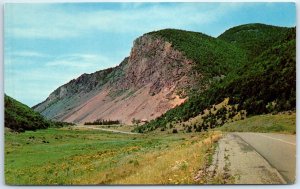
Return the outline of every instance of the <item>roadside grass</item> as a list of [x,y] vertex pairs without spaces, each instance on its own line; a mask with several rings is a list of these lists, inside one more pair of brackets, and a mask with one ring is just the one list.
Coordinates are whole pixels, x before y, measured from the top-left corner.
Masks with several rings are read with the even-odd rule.
[[186,184],[207,184],[210,179],[206,175],[196,181],[195,178],[197,171],[206,167],[210,157],[213,152],[213,144],[221,137],[221,133],[214,133],[210,133],[202,134],[202,136],[189,135],[191,138],[186,139],[182,142],[173,146],[170,151],[166,149],[162,151],[158,151],[151,154],[146,154],[141,158],[147,161],[142,161],[141,167],[139,171],[123,179],[117,181],[118,184]]
[[194,180],[195,172],[206,165],[213,147],[213,143],[218,140],[221,136],[220,132],[216,131],[202,133],[184,134],[163,134],[131,135],[107,132],[98,130],[76,130],[69,128],[56,129],[51,128],[46,130],[28,131],[21,133],[5,132],[5,182],[9,185],[70,185],[75,184],[79,185],[112,184],[194,184],[205,183],[208,178],[202,178],[197,181]]
[[296,133],[296,113],[294,112],[284,112],[274,115],[270,114],[254,116],[247,118],[246,119],[233,122],[224,124],[222,127],[219,127],[213,130],[218,130],[226,132],[271,132],[275,133],[294,134]]

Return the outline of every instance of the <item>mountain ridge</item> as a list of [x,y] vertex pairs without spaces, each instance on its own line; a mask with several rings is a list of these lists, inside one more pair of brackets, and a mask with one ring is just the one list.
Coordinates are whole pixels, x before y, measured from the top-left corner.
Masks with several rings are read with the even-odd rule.
[[[115,105],[111,103],[101,103],[100,101],[118,102],[123,101],[118,109],[133,105],[133,112],[128,113],[126,116],[133,115],[125,120],[126,123],[130,123],[132,118],[141,119],[147,119],[140,113],[147,106],[152,106],[152,110],[148,116],[157,116],[169,109],[185,100],[174,93],[175,88],[180,88],[181,83],[185,83],[189,82],[188,78],[184,75],[188,72],[188,66],[182,66],[182,64],[191,64],[191,62],[183,57],[179,52],[172,49],[169,44],[159,39],[155,39],[148,35],[144,35],[135,41],[129,58],[125,58],[123,62],[117,67],[108,69],[110,73],[102,75],[104,77],[99,76],[103,71],[96,72],[90,75],[83,75],[76,79],[71,81],[67,84],[60,87],[56,90],[41,104],[34,106],[34,109],[40,112],[47,117],[54,119],[71,121],[76,122],[80,122],[93,121],[97,119],[117,119],[122,116],[122,112],[115,116],[106,115],[105,111],[109,111]],[[89,115],[82,115],[76,118],[71,114],[85,110],[84,106],[93,104],[91,102],[96,102],[102,106],[107,105],[106,110],[96,110],[98,107],[92,107],[94,111],[101,111],[100,115],[93,114],[91,119],[87,118]],[[146,96],[148,100],[153,100],[153,106],[148,104],[145,97],[139,99],[135,98],[130,99],[134,94],[138,96]],[[67,111],[73,109],[70,114],[58,113],[54,110],[62,107]],[[69,103],[71,100],[75,101],[75,96],[77,100],[81,99],[82,103],[78,103],[76,107],[72,107],[73,102]],[[128,103],[124,104],[123,98],[127,99]],[[158,99],[152,96],[161,95]],[[158,51],[163,53],[154,54]],[[139,114],[136,118],[132,116]],[[64,107],[66,104],[71,106]],[[64,103],[58,104],[59,101]],[[116,107],[113,111],[117,111]]]
[[[84,74],[77,78],[60,87],[50,94],[46,100],[34,106],[34,109],[50,119],[79,123],[101,119],[119,120],[126,124],[130,124],[132,119],[141,119],[149,121],[162,116],[166,112],[184,103],[190,98],[207,90],[215,83],[231,77],[232,73],[236,72],[237,68],[247,67],[253,59],[254,50],[246,48],[251,46],[251,40],[246,41],[234,31],[238,30],[248,32],[249,28],[262,28],[263,32],[273,34],[275,32],[264,31],[271,27],[274,31],[278,28],[283,31],[276,39],[265,37],[264,33],[262,35],[265,39],[258,44],[268,46],[261,49],[262,53],[265,48],[269,48],[281,39],[285,37],[287,30],[294,30],[291,28],[283,28],[261,24],[249,24],[231,28],[216,38],[198,32],[194,32],[172,29],[166,29],[147,33],[135,40],[129,56],[124,59],[118,66],[95,72],[91,74]],[[229,37],[233,32],[238,43]],[[250,40],[254,36],[249,35]]]

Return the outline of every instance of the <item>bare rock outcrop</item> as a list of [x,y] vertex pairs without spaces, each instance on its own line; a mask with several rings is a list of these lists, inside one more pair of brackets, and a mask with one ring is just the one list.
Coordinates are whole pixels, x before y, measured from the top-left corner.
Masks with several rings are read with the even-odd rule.
[[151,120],[161,115],[170,109],[184,102],[187,99],[177,94],[183,94],[186,89],[193,85],[193,78],[190,74],[194,62],[188,59],[179,51],[174,49],[171,43],[151,34],[145,34],[135,40],[129,57],[125,58],[119,66],[103,70],[90,74],[84,74],[79,77],[60,87],[50,94],[48,98],[43,102],[35,106],[34,109],[50,119],[79,123],[83,123],[89,121],[93,121],[100,118],[104,119],[119,120],[125,123],[129,124],[133,118]]

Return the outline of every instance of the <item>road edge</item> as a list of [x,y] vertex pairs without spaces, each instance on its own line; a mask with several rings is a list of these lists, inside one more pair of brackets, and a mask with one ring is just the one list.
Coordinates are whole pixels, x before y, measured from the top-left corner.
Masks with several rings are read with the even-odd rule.
[[228,132],[226,133],[230,133],[237,137],[239,137],[242,141],[246,143],[252,148],[255,153],[261,157],[262,157],[263,160],[273,169],[274,173],[276,173],[279,178],[282,182],[282,185],[291,185],[295,183],[288,183],[284,177],[284,176],[279,173],[279,172],[267,159],[260,153],[250,144],[247,142],[241,137],[235,134],[237,132]]

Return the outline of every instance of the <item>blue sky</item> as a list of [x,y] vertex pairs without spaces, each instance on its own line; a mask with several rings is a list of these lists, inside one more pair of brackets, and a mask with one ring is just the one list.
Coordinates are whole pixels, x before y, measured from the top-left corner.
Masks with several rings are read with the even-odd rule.
[[294,3],[63,3],[44,4],[6,4],[4,12],[4,64],[5,68],[4,75],[4,89],[5,93],[30,106],[34,105],[46,99],[53,90],[84,73],[91,73],[99,70],[118,65],[129,54],[134,39],[147,32],[167,28],[174,28],[201,32],[215,37],[231,27],[248,23],[262,23],[274,25],[291,27],[296,25],[296,12]]

